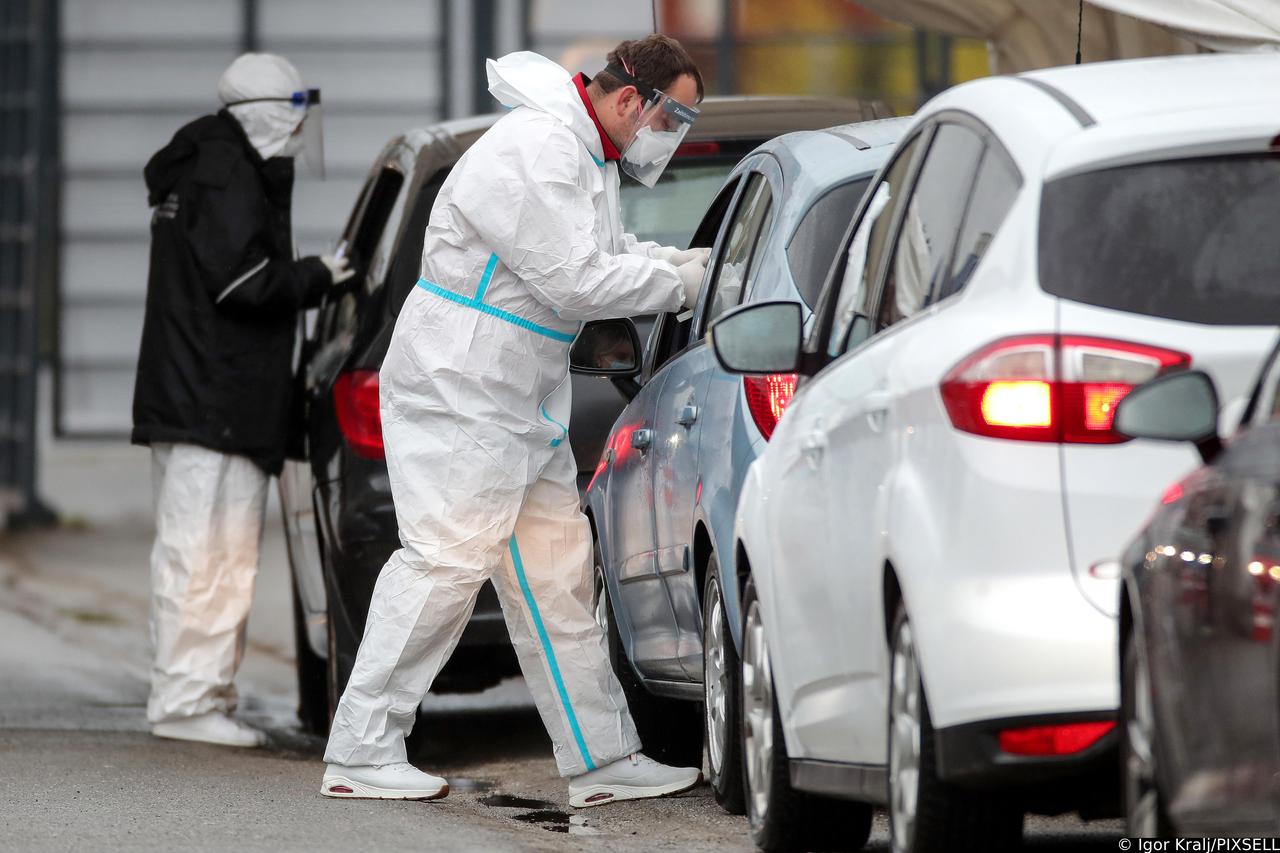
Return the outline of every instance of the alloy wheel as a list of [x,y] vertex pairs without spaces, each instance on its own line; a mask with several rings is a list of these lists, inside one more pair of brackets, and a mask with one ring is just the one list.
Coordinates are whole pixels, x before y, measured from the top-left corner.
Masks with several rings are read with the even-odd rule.
[[912,848],[917,810],[921,745],[921,687],[910,622],[904,619],[899,626],[893,649],[891,695],[890,699],[889,754],[890,807],[892,822],[893,851],[906,851]]
[[1154,713],[1151,701],[1149,678],[1144,657],[1141,653],[1130,654],[1131,664],[1132,695],[1125,721],[1127,740],[1124,783],[1126,787],[1127,823],[1129,832],[1147,838],[1156,837],[1160,834],[1159,805],[1159,794],[1156,782],[1156,758],[1154,748]]
[[744,749],[747,774],[749,814],[753,826],[761,826],[766,818],[773,767],[774,698],[770,662],[765,642],[764,629],[758,601],[751,601],[745,621],[742,666]]
[[729,695],[725,643],[729,641],[725,635],[723,609],[719,583],[714,581],[708,585],[707,617],[704,627],[704,712],[706,716],[707,748],[710,765],[714,772],[719,773],[723,765],[728,731]]

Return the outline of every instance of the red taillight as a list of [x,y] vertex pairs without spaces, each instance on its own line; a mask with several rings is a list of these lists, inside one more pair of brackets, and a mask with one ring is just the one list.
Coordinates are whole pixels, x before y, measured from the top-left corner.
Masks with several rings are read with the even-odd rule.
[[999,744],[1002,751],[1008,754],[1031,756],[1055,756],[1075,754],[1092,746],[1116,726],[1113,721],[1102,721],[1010,729],[999,732]]
[[1074,443],[1119,443],[1129,439],[1112,429],[1116,404],[1136,386],[1168,370],[1190,366],[1190,356],[1179,351],[1115,340],[1081,336],[1032,335],[1004,339],[984,347],[962,361],[943,380],[940,391],[951,422],[959,430],[989,437],[1031,441]]
[[359,456],[370,459],[384,459],[385,455],[380,418],[378,372],[366,370],[357,370],[340,374],[334,384],[333,396],[338,425],[344,437],[354,452]]
[[764,438],[768,441],[794,394],[797,381],[797,374],[771,374],[762,376],[745,376],[743,381],[749,410],[757,427]]

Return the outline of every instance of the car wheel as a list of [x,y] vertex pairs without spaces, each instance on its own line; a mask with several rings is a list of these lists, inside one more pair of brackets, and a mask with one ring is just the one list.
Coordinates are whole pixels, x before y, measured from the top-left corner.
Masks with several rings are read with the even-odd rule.
[[996,793],[971,791],[950,786],[937,777],[934,729],[920,672],[918,654],[911,623],[904,608],[900,606],[893,625],[888,719],[890,827],[893,853],[983,853],[1018,849],[1021,845],[1023,811]]
[[1174,835],[1159,786],[1157,773],[1158,755],[1154,710],[1146,659],[1138,647],[1134,631],[1130,631],[1125,640],[1122,659],[1121,736],[1123,791],[1128,836],[1150,838],[1154,837],[1167,838]]
[[297,713],[302,729],[308,733],[322,736],[328,733],[330,719],[329,708],[327,662],[312,651],[310,644],[303,610],[295,579],[291,584],[294,630],[296,667],[299,700]]
[[707,569],[703,596],[704,722],[709,782],[718,804],[730,814],[745,814],[745,802],[742,781],[740,730],[741,699],[739,693],[740,663],[733,641],[725,609],[717,557],[711,555]]
[[872,805],[832,799],[795,790],[790,783],[789,760],[775,690],[760,606],[752,580],[748,580],[743,599],[744,612],[743,647],[741,662],[741,714],[743,782],[748,817],[754,843],[764,851],[841,851],[862,849],[871,833]]
[[646,690],[629,661],[619,635],[604,579],[603,565],[598,542],[594,547],[595,619],[607,636],[610,662],[621,685],[645,755],[666,765],[700,767],[702,758],[702,731],[700,706],[696,702],[655,696]]

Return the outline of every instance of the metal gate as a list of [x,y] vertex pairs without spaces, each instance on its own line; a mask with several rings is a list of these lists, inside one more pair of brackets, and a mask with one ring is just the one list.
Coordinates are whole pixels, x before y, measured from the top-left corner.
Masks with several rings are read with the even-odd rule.
[[49,192],[56,174],[56,64],[53,59],[56,44],[57,12],[55,0],[8,0],[0,5],[0,521],[42,514],[35,488],[36,458],[36,375],[38,356],[39,295],[42,283],[55,276],[52,224],[56,222],[55,193]]

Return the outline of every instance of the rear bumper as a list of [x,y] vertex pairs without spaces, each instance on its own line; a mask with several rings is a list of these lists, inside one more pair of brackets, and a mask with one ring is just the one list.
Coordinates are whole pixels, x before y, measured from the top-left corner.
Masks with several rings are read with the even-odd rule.
[[1119,729],[1114,728],[1089,747],[1077,753],[1057,756],[1030,756],[1005,753],[1000,747],[999,735],[1002,730],[1035,726],[1117,720],[1114,710],[1006,718],[957,725],[935,730],[935,743],[939,778],[961,787],[1002,790],[1022,801],[1027,810],[1049,814],[1078,810],[1088,818],[1118,814],[1120,800]]

